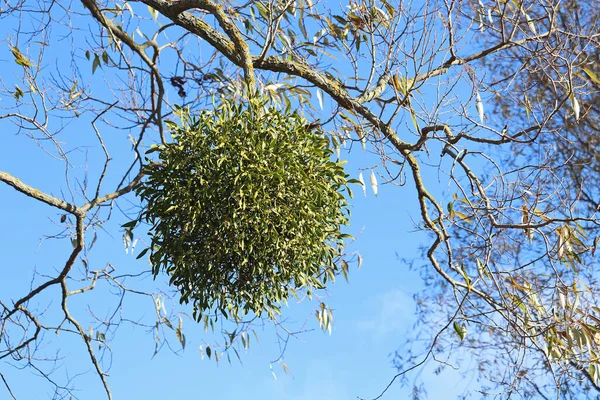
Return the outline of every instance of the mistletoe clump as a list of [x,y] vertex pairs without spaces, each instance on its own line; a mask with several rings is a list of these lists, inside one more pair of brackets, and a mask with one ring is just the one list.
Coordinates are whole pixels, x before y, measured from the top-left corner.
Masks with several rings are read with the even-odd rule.
[[152,148],[149,152],[158,152],[158,162],[148,164],[146,178],[136,191],[147,204],[140,218],[151,224],[150,260],[154,275],[164,270],[170,277],[170,283],[179,289],[182,303],[193,302],[195,318],[199,320],[210,309],[235,318],[251,311],[258,315],[265,311],[271,319],[279,312],[279,304],[302,288],[310,295],[312,290],[321,288],[337,274],[340,254],[346,234],[341,233],[342,226],[348,223],[347,202],[343,192],[350,192],[342,162],[332,160],[328,141],[321,132],[310,127],[305,119],[297,114],[266,107],[263,101],[254,99],[243,105],[226,102],[214,111],[205,111],[194,117],[187,110],[180,110],[182,125],[169,122],[173,142]]

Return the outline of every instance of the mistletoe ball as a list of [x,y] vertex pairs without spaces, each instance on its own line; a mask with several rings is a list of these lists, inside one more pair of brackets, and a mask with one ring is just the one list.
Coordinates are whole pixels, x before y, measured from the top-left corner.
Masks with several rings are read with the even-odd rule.
[[340,254],[346,235],[341,230],[348,221],[347,201],[344,192],[350,193],[348,186],[349,181],[341,162],[332,160],[332,152],[323,133],[310,127],[305,119],[296,113],[267,107],[265,101],[254,99],[243,105],[225,102],[213,111],[205,111],[193,117],[187,110],[180,110],[182,124],[170,123],[172,143],[153,147],[149,152],[158,152],[158,161],[147,163],[146,178],[136,190],[146,205],[140,218],[151,225],[150,260],[155,276],[164,270],[170,277],[170,283],[179,289],[182,303],[192,302],[196,320],[210,310],[236,318],[251,311],[258,315],[266,311],[271,319],[277,314],[281,303],[299,290],[310,291],[321,288],[337,273]]

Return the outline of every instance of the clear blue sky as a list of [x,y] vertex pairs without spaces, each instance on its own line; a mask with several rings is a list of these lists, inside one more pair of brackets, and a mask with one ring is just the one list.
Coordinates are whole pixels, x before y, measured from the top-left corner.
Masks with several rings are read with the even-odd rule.
[[[332,335],[320,331],[312,310],[316,303],[291,304],[285,311],[293,327],[304,327],[309,330],[290,340],[283,359],[292,373],[286,375],[279,364],[273,364],[274,377],[269,364],[280,355],[273,327],[267,326],[240,361],[222,361],[217,365],[213,360],[201,359],[199,346],[215,339],[189,319],[183,321],[188,346],[182,352],[174,333],[169,333],[170,344],[177,354],[165,347],[153,358],[154,342],[146,329],[123,323],[111,343],[113,358],[103,360],[104,367],[111,365],[109,382],[115,399],[207,398],[228,399],[337,399],[372,398],[379,394],[396,372],[392,366],[390,354],[399,349],[415,323],[413,293],[425,289],[416,273],[398,258],[421,258],[418,248],[427,239],[413,228],[419,219],[414,193],[409,184],[403,187],[385,185],[380,177],[379,197],[375,198],[369,187],[366,198],[359,187],[355,187],[350,232],[357,238],[350,250],[359,250],[364,259],[361,270],[352,269],[348,284],[341,279],[327,291],[326,303],[335,311]],[[69,239],[41,239],[61,232],[57,210],[28,198],[0,183],[0,251],[2,255],[0,297],[4,302],[14,301],[43,278],[38,276],[32,284],[31,277],[34,270],[41,275],[51,275],[61,268],[71,249]],[[0,122],[0,168],[39,190],[71,200],[64,178],[65,165],[43,151],[52,147],[47,141],[40,146],[14,127],[7,119]],[[80,399],[104,399],[102,387],[90,364],[81,340],[62,332],[58,337],[49,331],[38,354],[59,357],[54,377],[58,383],[72,380]],[[70,181],[73,192],[79,193],[87,172],[90,185],[94,185],[100,172],[102,156],[90,125],[83,119],[70,121],[58,138],[71,155]],[[113,218],[105,227],[89,256],[90,269],[101,269],[109,262],[120,273],[134,274],[147,268],[147,262],[124,252],[120,225],[128,220],[116,208]],[[10,383],[18,399],[41,399],[50,397],[53,390],[42,380],[0,361],[0,370]],[[100,313],[115,305],[105,286],[70,300],[72,311],[85,327],[91,324],[89,304],[94,304],[93,312]],[[470,382],[458,380],[455,374],[434,375],[431,365],[421,373],[431,398],[449,398],[462,391]],[[124,132],[104,127],[104,137],[114,159],[112,167],[131,162],[130,144]],[[37,307],[50,327],[59,322],[57,287],[28,305]],[[376,165],[379,160],[356,145],[350,154],[342,150],[342,158],[349,159],[349,173],[357,178],[359,169]],[[0,47],[0,67],[5,85],[10,88],[21,71],[12,59],[8,43],[5,39]],[[125,307],[128,318],[152,321],[154,309],[147,299],[128,298]],[[88,84],[101,91],[102,73],[89,76],[87,61],[81,58]],[[411,390],[394,384],[384,398],[406,398]],[[143,282],[130,281],[136,287],[165,287],[165,277],[155,282],[148,278]],[[53,42],[47,50],[55,58],[70,45]],[[112,188],[122,169],[116,168],[115,174],[108,177],[107,191]],[[9,397],[0,384],[0,400]],[[5,25],[3,38],[11,34]],[[72,288],[80,287],[77,282],[70,282]],[[75,201],[79,205],[83,201],[79,195]]]
[[[394,374],[390,356],[404,340],[414,322],[412,293],[423,289],[417,274],[409,270],[397,257],[419,257],[420,236],[412,228],[411,216],[417,218],[413,202],[401,200],[410,189],[382,185],[377,199],[369,191],[366,199],[359,188],[353,202],[351,231],[358,238],[351,248],[360,250],[365,260],[361,270],[352,269],[348,283],[340,279],[328,291],[327,303],[335,311],[332,335],[321,332],[310,308],[315,304],[292,304],[284,313],[300,327],[307,319],[306,327],[312,330],[290,340],[284,359],[291,372],[288,376],[278,364],[272,365],[277,379],[271,373],[270,362],[278,357],[279,351],[273,329],[267,326],[259,336],[260,344],[252,343],[248,352],[242,355],[242,365],[236,359],[232,363],[201,360],[198,346],[212,337],[189,320],[183,320],[187,342],[186,350],[176,355],[164,347],[153,359],[154,344],[151,336],[142,329],[123,324],[112,343],[113,359],[109,380],[116,398],[189,398],[197,394],[211,398],[236,399],[345,399],[376,396]],[[30,199],[3,185],[0,190],[3,205],[0,209],[0,220],[4,229],[0,231],[0,250],[3,255],[4,278],[0,282],[1,297],[15,299],[29,287],[32,270],[37,269],[38,273],[50,273],[60,267],[71,247],[68,240],[40,240],[43,236],[60,231],[48,218],[57,219],[55,211]],[[61,173],[61,168],[51,169],[39,150],[40,161],[27,162],[20,154],[36,151],[25,137],[4,134],[0,169],[12,172],[26,183],[56,195],[60,193],[52,188],[52,177]],[[63,335],[52,339],[49,354],[59,348],[64,360],[59,364],[72,374],[88,371],[72,382],[81,390],[81,399],[103,399],[98,379],[91,370],[81,341]],[[101,235],[90,254],[90,269],[100,268],[107,261],[126,274],[143,270],[145,262],[124,253],[120,230],[106,229],[114,236]],[[49,389],[42,384],[31,386],[32,378],[27,372],[14,370],[3,363],[0,368],[22,399],[44,398]],[[428,388],[432,399],[438,389],[440,394],[462,389],[461,383],[448,383],[444,388],[439,385],[439,377],[433,375]],[[125,306],[130,315],[151,316],[152,306],[145,301]],[[384,398],[395,398],[408,392],[395,385]],[[90,292],[89,298],[98,307],[99,296]],[[171,345],[176,349],[181,348],[171,332]],[[86,320],[88,312],[77,307],[81,319]],[[55,379],[66,378],[62,370]],[[363,152],[358,145],[353,152]]]

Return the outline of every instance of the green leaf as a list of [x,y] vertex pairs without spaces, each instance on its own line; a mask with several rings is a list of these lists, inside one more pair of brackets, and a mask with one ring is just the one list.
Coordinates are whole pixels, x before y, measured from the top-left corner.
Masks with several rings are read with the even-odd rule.
[[94,59],[92,65],[92,74],[94,74],[96,70],[101,63],[100,61],[100,57],[96,54],[94,54]]
[[464,264],[461,264],[461,268],[460,270],[461,274],[465,280],[465,282],[469,287],[471,284],[471,280],[467,272]]
[[150,249],[151,248],[145,248],[145,250],[144,248],[136,258],[137,259],[139,259],[143,257]]
[[137,220],[132,220],[122,225],[121,227],[124,228],[128,229],[129,228],[134,228],[139,221]]
[[452,219],[455,217],[454,206],[454,202],[449,202],[447,205],[448,214],[448,218],[451,219]]
[[421,131],[417,120],[416,115],[411,106],[410,111],[411,119],[415,128],[415,131],[417,135],[421,135]]
[[90,244],[88,248],[88,251],[92,249],[97,239],[97,234],[98,233],[94,232],[94,235]]
[[459,321],[454,321],[453,325],[455,332],[461,341],[462,341],[465,339],[466,335],[466,327],[463,323],[461,326],[458,322]]
[[309,40],[308,39],[308,36],[304,20],[304,8],[303,4],[299,4],[299,11],[298,25],[305,41]]
[[18,85],[15,85],[15,91],[14,96],[15,100],[19,100],[20,98],[24,96],[24,92],[20,89]]
[[256,2],[255,5],[260,15],[263,19],[267,20],[269,19],[267,10],[262,3],[258,2]]

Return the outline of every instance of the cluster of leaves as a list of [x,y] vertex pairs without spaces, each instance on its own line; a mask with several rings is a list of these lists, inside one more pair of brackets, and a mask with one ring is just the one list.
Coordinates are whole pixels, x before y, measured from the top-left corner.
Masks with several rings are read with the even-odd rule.
[[151,245],[140,256],[149,251],[154,275],[163,270],[170,276],[170,283],[180,290],[182,303],[194,302],[194,319],[200,320],[209,309],[235,319],[251,311],[258,315],[265,311],[271,319],[279,313],[279,305],[301,288],[309,295],[334,278],[339,268],[338,262],[344,241],[349,236],[341,232],[342,225],[347,224],[349,215],[344,190],[351,194],[342,161],[333,161],[327,138],[307,125],[307,121],[299,115],[267,106],[264,100],[252,99],[246,104],[235,104],[231,101],[225,101],[213,111],[206,111],[195,117],[181,108],[182,126],[169,121],[173,142],[153,147],[149,152],[158,152],[159,162],[149,164],[146,169],[147,178],[136,190],[146,206],[140,218],[151,224]]

